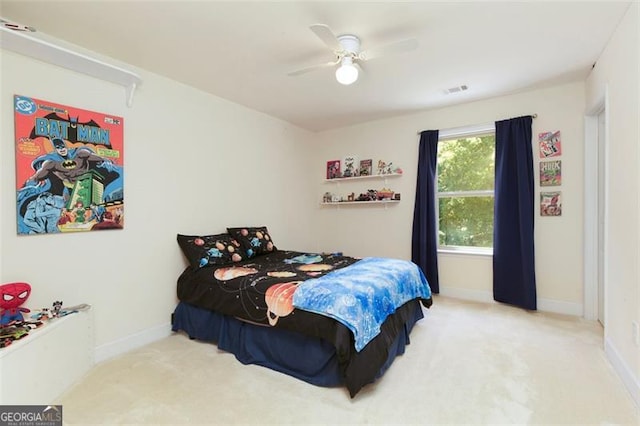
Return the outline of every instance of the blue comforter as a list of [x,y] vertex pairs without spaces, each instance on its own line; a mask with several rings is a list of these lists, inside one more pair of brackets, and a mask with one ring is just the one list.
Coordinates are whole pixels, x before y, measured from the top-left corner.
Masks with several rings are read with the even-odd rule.
[[297,308],[334,318],[345,325],[353,332],[356,350],[359,351],[380,332],[380,327],[387,317],[408,301],[416,298],[427,299],[431,297],[431,291],[425,276],[416,264],[404,260],[385,258],[365,258],[352,265],[332,272],[319,278],[307,280],[301,283],[296,290],[293,297],[293,306]]

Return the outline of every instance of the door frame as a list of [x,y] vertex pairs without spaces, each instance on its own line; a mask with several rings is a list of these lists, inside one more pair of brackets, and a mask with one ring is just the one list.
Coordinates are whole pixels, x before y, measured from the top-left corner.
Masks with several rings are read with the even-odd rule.
[[[594,107],[586,112],[585,119],[585,142],[584,197],[584,266],[583,270],[584,276],[584,318],[590,320],[598,320],[599,307],[598,282],[599,255],[598,250],[598,214],[598,180],[599,174],[603,174],[605,186],[604,195],[604,210],[606,219],[608,208],[608,198],[606,188],[608,180],[608,167],[607,163],[609,140],[609,111],[608,90],[605,90],[604,98],[597,103]],[[604,110],[605,116],[605,122],[604,141],[599,141],[598,128],[598,117]],[[605,302],[607,291],[607,264],[606,259],[603,263],[603,291]],[[599,143],[604,143],[604,157],[605,163],[602,171],[599,166]],[[607,235],[605,222],[604,237],[603,241],[605,257],[607,252]],[[601,314],[605,325],[607,311],[605,303],[604,310]]]

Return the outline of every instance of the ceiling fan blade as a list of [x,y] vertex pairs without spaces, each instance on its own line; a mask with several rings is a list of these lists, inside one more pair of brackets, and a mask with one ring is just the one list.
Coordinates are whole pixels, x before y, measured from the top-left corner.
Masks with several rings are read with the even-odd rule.
[[415,39],[409,39],[397,42],[378,47],[375,47],[362,52],[358,56],[358,58],[364,61],[377,58],[386,55],[393,54],[402,53],[414,50],[418,47],[418,41]]
[[328,26],[324,24],[315,24],[310,26],[311,31],[312,31],[333,51],[337,51],[342,49],[342,48],[336,36]]
[[288,76],[295,76],[303,74],[328,67],[335,66],[340,61],[335,61],[333,62],[329,62],[321,64],[311,66],[307,67],[291,72],[288,73]]

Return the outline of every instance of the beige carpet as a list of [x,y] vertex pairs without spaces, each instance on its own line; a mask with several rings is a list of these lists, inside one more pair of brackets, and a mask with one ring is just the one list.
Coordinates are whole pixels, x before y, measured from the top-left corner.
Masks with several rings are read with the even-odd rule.
[[598,323],[561,315],[528,312],[503,305],[466,302],[439,296],[411,334],[411,344],[379,381],[366,387],[352,400],[344,388],[320,388],[262,367],[241,365],[232,355],[218,351],[214,345],[189,340],[185,335],[177,334],[97,366],[78,384],[61,398],[65,423],[72,424],[297,424],[384,424],[563,424],[640,425],[639,412],[620,380],[606,360],[603,352],[602,329]]

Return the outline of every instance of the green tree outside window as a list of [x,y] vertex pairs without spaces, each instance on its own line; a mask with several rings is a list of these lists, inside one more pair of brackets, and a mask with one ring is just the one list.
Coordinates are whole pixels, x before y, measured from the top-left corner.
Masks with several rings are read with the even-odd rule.
[[495,163],[495,136],[491,134],[440,141],[438,147],[438,163],[439,246],[493,247],[493,223]]

